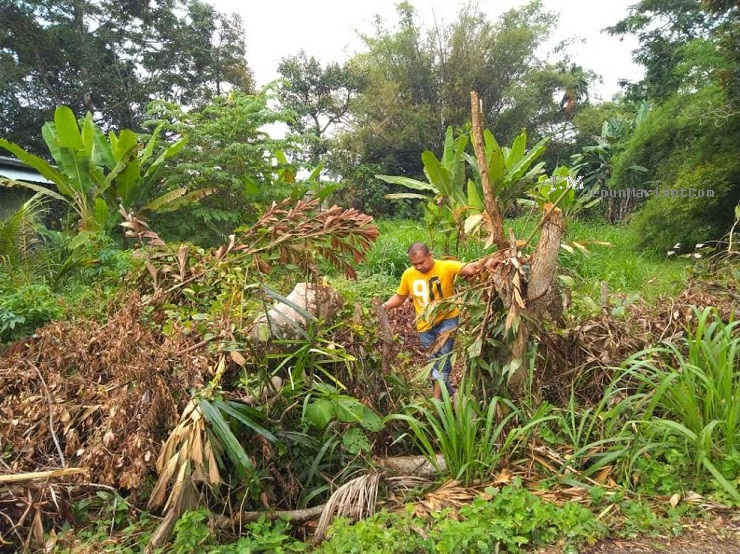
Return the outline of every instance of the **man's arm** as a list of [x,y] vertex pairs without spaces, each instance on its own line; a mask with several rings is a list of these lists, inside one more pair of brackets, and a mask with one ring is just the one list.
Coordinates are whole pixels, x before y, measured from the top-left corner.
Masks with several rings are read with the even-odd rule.
[[474,275],[480,272],[482,265],[480,259],[472,262],[467,263],[459,270],[459,275],[465,277]]
[[402,305],[406,300],[409,297],[407,296],[396,293],[383,304],[383,308],[387,310],[396,308]]

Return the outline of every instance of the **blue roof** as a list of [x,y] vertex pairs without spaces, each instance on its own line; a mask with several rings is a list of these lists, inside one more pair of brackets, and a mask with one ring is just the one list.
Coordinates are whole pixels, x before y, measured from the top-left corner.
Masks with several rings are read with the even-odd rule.
[[45,178],[34,169],[14,158],[0,156],[0,177],[18,181],[43,184],[53,184],[53,182]]

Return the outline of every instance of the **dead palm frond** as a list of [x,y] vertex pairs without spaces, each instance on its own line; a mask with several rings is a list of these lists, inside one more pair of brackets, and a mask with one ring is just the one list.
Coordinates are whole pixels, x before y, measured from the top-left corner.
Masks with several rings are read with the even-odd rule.
[[375,511],[378,489],[382,474],[378,472],[371,472],[349,481],[340,487],[333,493],[325,506],[315,532],[314,541],[321,541],[325,536],[326,532],[334,517],[346,517],[355,522],[373,515]]
[[[196,507],[198,493],[194,483],[201,482],[213,486],[218,485],[221,481],[217,460],[218,453],[215,451],[206,428],[206,421],[197,402],[194,398],[188,404],[184,410],[178,424],[168,438],[157,461],[158,480],[153,490],[149,503],[149,507],[164,505],[164,511],[171,510],[178,514],[189,508]],[[169,496],[166,495],[168,487],[172,483],[172,488]]]
[[416,504],[415,513],[420,516],[425,516],[431,513],[436,512],[444,508],[449,507],[457,509],[464,505],[468,504],[475,498],[479,496],[479,492],[474,489],[461,486],[459,481],[452,480],[444,483],[436,489],[426,494],[422,500]]

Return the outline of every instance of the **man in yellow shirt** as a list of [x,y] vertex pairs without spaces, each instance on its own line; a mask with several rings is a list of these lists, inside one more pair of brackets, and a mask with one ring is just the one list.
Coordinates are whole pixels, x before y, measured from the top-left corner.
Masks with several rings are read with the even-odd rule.
[[[411,296],[417,318],[417,329],[422,346],[427,352],[428,360],[433,361],[432,376],[434,387],[434,398],[439,400],[442,396],[440,380],[445,384],[450,395],[454,395],[454,389],[449,381],[452,368],[450,357],[454,344],[453,332],[459,325],[459,310],[455,307],[443,312],[438,311],[432,321],[426,321],[421,317],[427,307],[454,294],[454,280],[457,275],[468,276],[476,274],[480,269],[477,262],[466,263],[450,260],[435,260],[426,243],[416,242],[409,247],[408,254],[412,267],[405,270],[396,293],[382,305],[387,310],[400,306]],[[444,333],[447,337],[443,344],[432,353],[428,350]]]

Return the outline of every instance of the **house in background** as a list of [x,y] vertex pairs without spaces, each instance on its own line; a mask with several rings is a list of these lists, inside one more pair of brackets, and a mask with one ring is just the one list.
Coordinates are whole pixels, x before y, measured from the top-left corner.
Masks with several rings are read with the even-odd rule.
[[[48,185],[53,183],[45,178],[34,169],[14,158],[0,156],[0,180],[1,178],[41,185]],[[33,196],[34,192],[21,186],[16,186],[9,188],[5,186],[0,186],[0,220],[6,219],[11,214],[17,210],[23,203]]]

